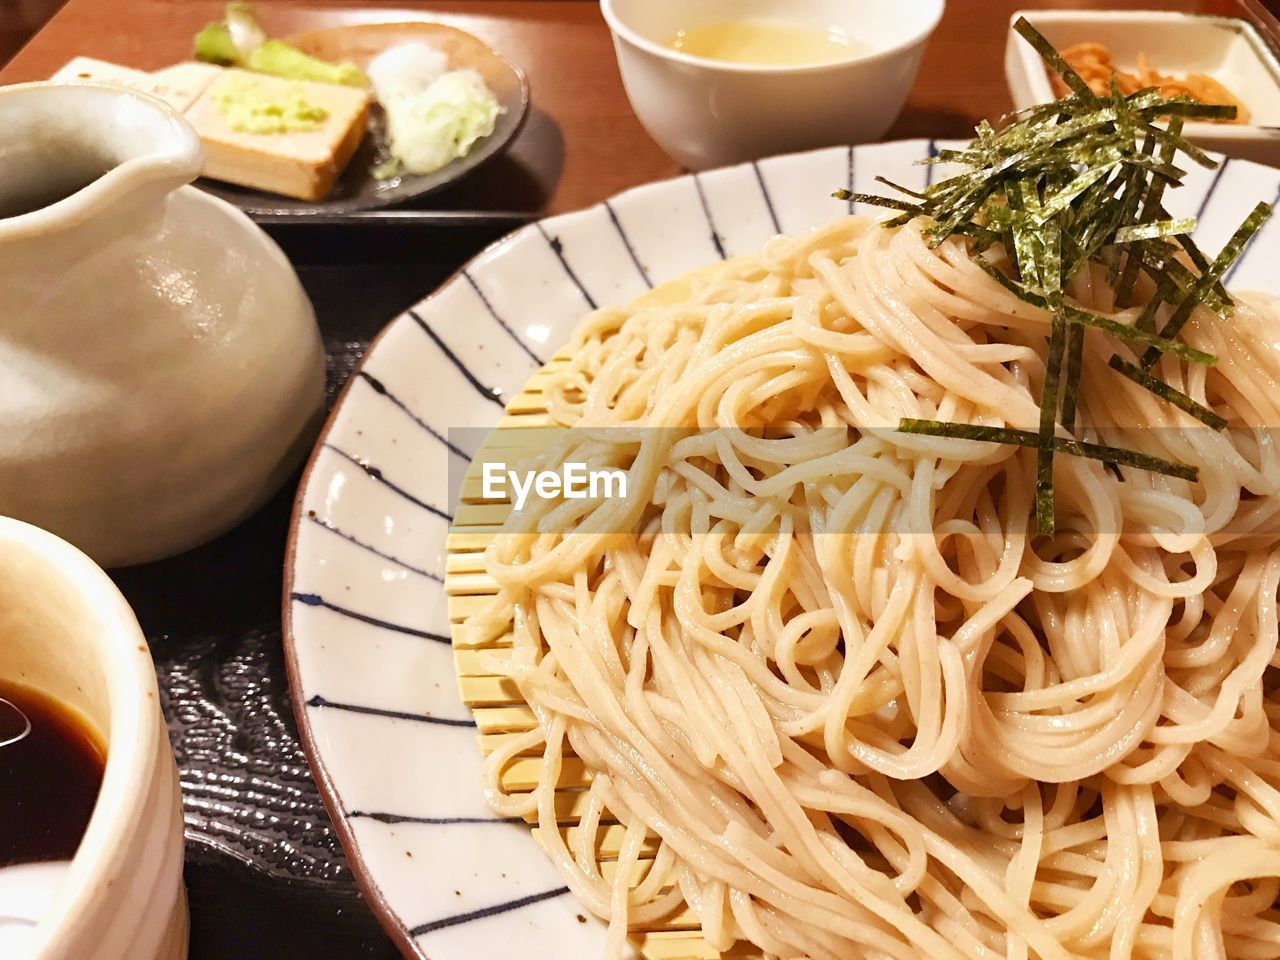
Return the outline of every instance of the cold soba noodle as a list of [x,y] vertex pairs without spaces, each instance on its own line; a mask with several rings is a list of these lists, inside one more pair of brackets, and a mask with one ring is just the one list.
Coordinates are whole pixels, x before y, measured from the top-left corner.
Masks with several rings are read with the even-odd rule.
[[[1002,243],[977,256],[965,236],[930,245],[922,217],[893,228],[852,216],[699,274],[677,302],[595,312],[581,326],[545,394],[553,419],[572,428],[544,460],[629,469],[628,499],[538,504],[512,516],[485,556],[500,594],[461,627],[471,642],[513,634],[511,656],[492,659],[533,708],[537,723],[489,757],[489,801],[501,816],[537,815],[545,848],[582,904],[610,922],[610,955],[620,956],[628,929],[651,929],[682,915],[719,951],[746,940],[767,957],[927,959],[1280,957],[1280,712],[1277,593],[1280,582],[1280,463],[1267,428],[1280,423],[1279,315],[1270,301],[1242,298],[1223,315],[1197,306],[1180,340],[1217,358],[1211,366],[1163,353],[1150,372],[1228,421],[1215,431],[1107,365],[1114,352],[1136,364],[1144,347],[1087,332],[1073,428],[1081,439],[1121,434],[1144,454],[1196,469],[1195,481],[1073,455],[1054,458],[1055,534],[1036,535],[1037,450],[1000,443],[900,433],[903,417],[1038,430],[1052,311],[1027,303],[982,267],[1015,273]],[[1134,328],[1154,292],[1145,276],[1124,308],[1102,263],[1087,263],[1065,286],[1066,303]],[[576,755],[592,775],[570,840],[557,829],[556,787],[565,758]],[[518,754],[541,753],[541,780],[531,793],[505,793],[500,773]],[[598,855],[598,832],[611,821],[625,828],[616,864]],[[1163,329],[1175,307],[1157,306],[1152,329]]]

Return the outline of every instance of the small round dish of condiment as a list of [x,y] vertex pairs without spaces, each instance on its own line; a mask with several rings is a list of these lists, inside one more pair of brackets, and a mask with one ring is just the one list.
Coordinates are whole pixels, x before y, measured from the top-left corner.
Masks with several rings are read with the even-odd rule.
[[391,205],[436,191],[455,182],[506,149],[522,128],[530,104],[527,78],[520,69],[471,34],[443,24],[427,22],[398,22],[350,25],[316,30],[285,37],[285,42],[308,55],[336,63],[348,62],[367,72],[377,57],[395,48],[402,48],[401,64],[413,72],[416,64],[436,50],[447,59],[447,71],[475,71],[491,92],[499,107],[491,133],[476,142],[468,153],[429,173],[396,172],[392,164],[387,108],[375,101],[368,113],[368,131],[327,196],[319,200],[305,200],[271,194],[210,179],[200,180],[201,187],[253,214],[337,214]]
[[1155,87],[1165,96],[1184,95],[1203,103],[1236,108],[1236,115],[1217,119],[1190,118],[1182,127],[1182,137],[1203,148],[1237,158],[1273,165],[1280,164],[1280,60],[1253,25],[1242,19],[1167,11],[1026,10],[1011,14],[1004,69],[1014,106],[1020,110],[1064,96],[1065,87],[1047,72],[1035,51],[1021,41],[1012,26],[1023,14],[1061,53],[1096,93],[1107,93],[1113,75],[1125,96],[1140,88]]
[[182,879],[183,821],[177,773],[158,699],[154,666],[135,616],[109,578],[87,556],[51,534],[15,520],[0,517],[0,824],[0,955],[7,960],[184,960],[187,954],[187,908]]

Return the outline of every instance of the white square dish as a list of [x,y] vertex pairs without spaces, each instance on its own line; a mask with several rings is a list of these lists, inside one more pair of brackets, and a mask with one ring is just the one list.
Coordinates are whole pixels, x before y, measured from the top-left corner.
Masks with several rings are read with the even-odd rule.
[[1206,149],[1269,164],[1280,164],[1280,63],[1252,26],[1240,19],[1166,12],[1115,11],[1025,11],[1012,15],[1006,50],[1006,75],[1016,110],[1055,99],[1046,67],[1035,50],[1011,28],[1022,15],[1059,50],[1079,42],[1092,41],[1108,46],[1117,68],[1134,70],[1139,53],[1145,53],[1156,70],[1165,74],[1205,73],[1222,83],[1251,111],[1251,123],[1244,125],[1192,121],[1185,124],[1184,136]]

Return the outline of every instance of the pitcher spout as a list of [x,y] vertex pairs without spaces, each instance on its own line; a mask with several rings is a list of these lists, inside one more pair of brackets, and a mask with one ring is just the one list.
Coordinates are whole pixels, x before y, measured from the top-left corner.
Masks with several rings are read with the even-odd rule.
[[73,257],[84,244],[95,245],[129,228],[149,207],[157,208],[164,196],[199,176],[205,158],[197,134],[183,118],[158,99],[120,88],[88,84],[33,83],[0,88],[0,245],[31,241]]

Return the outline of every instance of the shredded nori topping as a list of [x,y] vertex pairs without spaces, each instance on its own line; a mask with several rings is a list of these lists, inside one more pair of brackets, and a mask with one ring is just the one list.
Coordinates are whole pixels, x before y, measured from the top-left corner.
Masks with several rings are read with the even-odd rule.
[[[1113,80],[1109,96],[1097,96],[1040,33],[1021,17],[1014,27],[1071,91],[1064,99],[1033,107],[1006,120],[998,131],[984,120],[965,149],[940,151],[926,163],[958,163],[967,169],[916,192],[877,178],[903,196],[889,197],[838,191],[835,197],[900,210],[888,225],[900,225],[917,216],[926,219],[925,235],[935,247],[954,234],[970,238],[970,256],[1016,297],[1050,312],[1051,326],[1037,432],[928,420],[902,419],[898,429],[902,432],[1006,443],[1036,449],[1036,521],[1040,532],[1053,532],[1053,456],[1060,453],[1196,480],[1197,469],[1135,451],[1082,441],[1074,436],[1086,327],[1146,349],[1137,365],[1113,355],[1110,368],[1214,429],[1224,429],[1226,419],[1154,376],[1151,370],[1164,353],[1189,363],[1212,365],[1217,358],[1178,339],[1197,306],[1227,318],[1233,306],[1221,280],[1271,213],[1270,205],[1259,204],[1214,259],[1209,260],[1192,240],[1196,218],[1172,218],[1164,207],[1164,191],[1180,186],[1186,171],[1175,163],[1179,156],[1209,169],[1218,163],[1181,135],[1184,119],[1234,119],[1235,107],[1197,103],[1184,95],[1169,100],[1150,88],[1123,95]],[[1127,307],[1142,283],[1150,298],[1132,327],[1065,301],[1067,283],[1089,264],[1103,265],[1118,307]],[[1012,264],[1012,276],[996,267],[984,254],[999,241]],[[1168,318],[1155,330],[1161,306]]]

